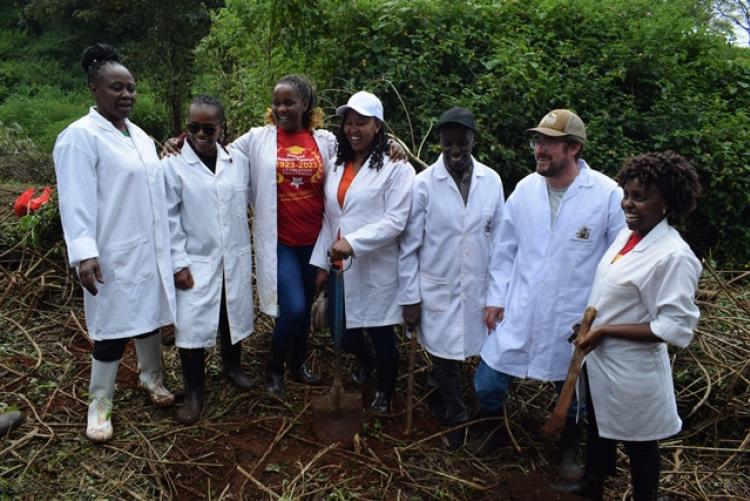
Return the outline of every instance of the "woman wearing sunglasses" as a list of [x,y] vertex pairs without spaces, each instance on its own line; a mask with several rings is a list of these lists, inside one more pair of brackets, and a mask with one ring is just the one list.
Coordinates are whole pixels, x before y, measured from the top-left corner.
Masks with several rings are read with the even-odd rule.
[[164,158],[164,163],[174,280],[177,291],[177,317],[176,340],[183,371],[185,390],[184,404],[177,410],[177,421],[190,425],[199,419],[203,406],[204,374],[204,349],[215,345],[217,328],[219,333],[221,357],[225,375],[236,388],[246,391],[252,387],[251,379],[241,370],[241,341],[253,332],[253,308],[251,278],[251,249],[247,213],[250,183],[247,157],[236,151],[228,152],[220,141],[225,125],[224,108],[213,96],[201,95],[194,99],[189,107],[186,142],[180,155]]

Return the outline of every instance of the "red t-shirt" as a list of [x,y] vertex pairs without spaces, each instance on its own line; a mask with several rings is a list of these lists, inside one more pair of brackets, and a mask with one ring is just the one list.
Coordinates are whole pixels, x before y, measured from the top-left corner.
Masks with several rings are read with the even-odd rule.
[[322,157],[312,134],[309,130],[292,133],[285,132],[282,128],[277,128],[277,193],[278,201],[277,214],[278,240],[283,244],[291,246],[314,245],[321,228],[324,210],[323,180],[324,174],[324,165]]

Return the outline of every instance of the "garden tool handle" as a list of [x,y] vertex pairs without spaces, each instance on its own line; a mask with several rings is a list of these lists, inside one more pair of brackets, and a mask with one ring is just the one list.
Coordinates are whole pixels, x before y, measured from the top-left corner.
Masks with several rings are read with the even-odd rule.
[[[548,436],[558,436],[563,428],[572,399],[575,392],[576,383],[582,368],[583,360],[586,354],[585,350],[580,348],[576,345],[561,392],[551,416],[542,428],[543,433]],[[581,340],[587,335],[597,314],[597,310],[592,306],[588,306],[585,310],[581,324],[575,340]]]

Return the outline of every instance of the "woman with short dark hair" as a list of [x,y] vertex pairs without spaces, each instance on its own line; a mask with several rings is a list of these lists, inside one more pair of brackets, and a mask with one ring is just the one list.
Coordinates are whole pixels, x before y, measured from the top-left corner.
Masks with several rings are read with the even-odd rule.
[[683,220],[695,208],[701,185],[690,161],[672,151],[641,154],[627,161],[616,177],[624,192],[622,206],[628,228],[622,230],[598,265],[589,304],[597,308],[598,314],[591,330],[578,346],[590,351],[585,360],[584,381],[587,390],[588,434],[586,469],[583,481],[565,486],[566,490],[593,499],[602,499],[604,479],[615,472],[617,441],[622,441],[629,457],[634,501],[656,499],[660,472],[659,441],[681,431],[682,422],[677,412],[667,343],[682,348],[690,344],[699,316],[695,294],[701,271],[700,263],[673,225]]

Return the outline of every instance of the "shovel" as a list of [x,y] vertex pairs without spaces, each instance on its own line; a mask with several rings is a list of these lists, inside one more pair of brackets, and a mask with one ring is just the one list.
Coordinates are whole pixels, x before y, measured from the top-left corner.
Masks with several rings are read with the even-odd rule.
[[348,448],[353,445],[354,436],[360,431],[362,419],[362,397],[360,392],[344,392],[341,374],[341,344],[345,328],[344,307],[343,271],[332,267],[330,271],[332,275],[333,287],[328,307],[332,309],[331,313],[332,325],[329,326],[334,340],[335,349],[334,380],[328,393],[312,396],[313,430],[318,441],[326,445],[332,444],[337,442]]
[[[576,345],[562,389],[556,405],[549,419],[542,428],[542,432],[549,437],[555,437],[559,436],[563,428],[572,399],[575,392],[576,383],[582,368],[583,360],[586,354],[584,350],[580,348]],[[576,339],[581,340],[587,335],[597,314],[597,310],[592,305],[586,308]]]

